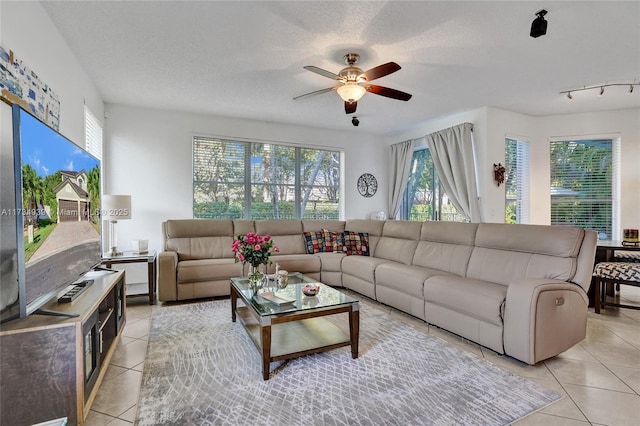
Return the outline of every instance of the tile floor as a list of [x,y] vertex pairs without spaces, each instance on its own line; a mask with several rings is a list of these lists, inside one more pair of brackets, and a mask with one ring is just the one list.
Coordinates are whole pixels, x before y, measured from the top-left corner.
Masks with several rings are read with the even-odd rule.
[[[577,345],[556,357],[533,366],[508,358],[409,316],[392,308],[388,308],[399,320],[410,323],[428,333],[441,338],[461,349],[480,357],[516,374],[526,377],[560,393],[564,398],[548,407],[520,421],[517,425],[595,425],[640,426],[640,310],[606,308],[600,316],[589,310],[587,337]],[[127,324],[85,424],[89,426],[125,426],[134,423],[139,389],[141,381],[152,309],[162,309],[161,305],[149,306],[146,297],[128,299]],[[640,305],[640,288],[622,286],[621,298]],[[363,303],[375,303],[364,298],[359,296]]]

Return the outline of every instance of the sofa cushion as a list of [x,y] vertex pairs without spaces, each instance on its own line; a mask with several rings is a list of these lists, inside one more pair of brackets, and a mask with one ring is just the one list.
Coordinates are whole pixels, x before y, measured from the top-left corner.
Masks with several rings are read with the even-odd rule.
[[424,292],[423,288],[425,280],[430,277],[436,275],[451,275],[438,270],[424,268],[392,262],[380,264],[375,270],[375,274],[376,286],[383,286],[395,289],[401,292],[423,299],[424,297]]
[[360,233],[349,231],[345,231],[343,234],[343,251],[348,255],[354,255],[369,256],[369,246],[368,233]]
[[342,260],[342,270],[343,274],[351,275],[369,283],[375,283],[374,272],[378,265],[389,262],[388,260],[374,257],[354,256],[345,256]]
[[233,221],[227,220],[189,219],[191,220],[168,220],[163,225],[165,236],[165,249],[176,252],[180,261],[185,260],[216,258],[229,258],[233,259],[233,253],[231,250],[231,246],[233,239]]
[[324,248],[324,236],[323,232],[317,231],[308,231],[303,233],[305,239],[306,249],[306,254],[313,254],[325,251]]
[[417,241],[420,235],[421,226],[421,222],[397,221],[387,221],[384,226],[382,235],[377,245],[374,253],[375,257],[383,258],[408,265],[411,263],[417,245]]
[[272,265],[269,266],[269,273],[275,273],[275,264],[277,263],[282,270],[286,270],[290,272],[299,272],[305,274],[317,273],[319,274],[321,266],[320,258],[316,255],[312,254],[279,254],[277,253],[271,256]]
[[529,278],[557,279],[564,281],[572,281],[577,269],[577,257],[585,234],[584,229],[566,226],[516,225],[480,223],[478,227],[475,245],[469,262],[466,277],[507,285],[514,281]]
[[341,272],[341,264],[342,260],[346,255],[345,253],[337,252],[326,252],[322,253],[318,253],[316,256],[318,256],[320,260],[322,272],[330,271],[331,272]]
[[502,326],[503,310],[503,304],[505,300],[508,287],[506,286],[486,281],[470,279],[451,275],[434,275],[426,280],[424,284],[424,299],[429,302],[463,314],[495,325]]
[[276,246],[278,247],[281,254],[301,254],[306,253],[305,243],[305,239],[303,235],[302,222],[298,220],[265,220],[263,221],[255,221],[255,232],[261,235],[270,235]]
[[235,277],[243,275],[241,263],[235,263],[233,259],[199,259],[197,260],[190,260],[180,261],[177,266],[177,283],[197,282],[229,279],[229,277]]

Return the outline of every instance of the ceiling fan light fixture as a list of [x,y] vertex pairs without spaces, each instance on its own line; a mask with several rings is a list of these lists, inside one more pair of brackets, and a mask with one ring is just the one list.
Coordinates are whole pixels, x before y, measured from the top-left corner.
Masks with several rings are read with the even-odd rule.
[[355,82],[346,82],[345,84],[337,88],[337,92],[340,97],[346,102],[357,102],[363,97],[366,92],[366,88],[360,85]]

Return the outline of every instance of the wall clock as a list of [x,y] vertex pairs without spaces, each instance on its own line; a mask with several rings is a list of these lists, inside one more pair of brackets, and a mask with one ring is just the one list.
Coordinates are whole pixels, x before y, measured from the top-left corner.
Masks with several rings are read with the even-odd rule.
[[378,185],[375,176],[369,173],[364,173],[358,178],[357,185],[358,192],[365,197],[372,197],[376,193]]

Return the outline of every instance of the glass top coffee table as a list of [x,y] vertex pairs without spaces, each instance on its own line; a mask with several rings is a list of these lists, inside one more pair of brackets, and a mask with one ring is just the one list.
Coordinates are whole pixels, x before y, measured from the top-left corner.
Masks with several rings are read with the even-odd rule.
[[[256,293],[248,288],[248,278],[231,278],[231,311],[233,323],[238,317],[262,355],[262,365],[263,379],[268,381],[270,374],[270,363],[334,349],[350,345],[353,360],[358,357],[359,324],[359,301],[335,289],[298,273],[290,273],[287,288],[279,289],[274,286],[261,289]],[[349,318],[349,333],[345,332],[325,316],[347,313]],[[318,283],[321,289],[316,296],[308,297],[301,290],[307,283]],[[245,306],[238,306],[238,298],[242,301]]]

